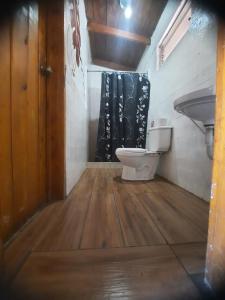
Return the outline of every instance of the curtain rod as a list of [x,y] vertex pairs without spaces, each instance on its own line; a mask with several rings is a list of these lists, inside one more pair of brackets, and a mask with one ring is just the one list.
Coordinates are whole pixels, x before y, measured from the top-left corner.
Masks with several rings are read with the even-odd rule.
[[143,72],[138,73],[140,72],[130,71],[131,72],[127,71],[106,71],[102,70],[104,71],[98,70],[89,70],[86,72],[91,73],[101,73],[105,72],[107,73],[111,73],[115,72],[116,73],[127,74],[131,73],[135,74],[146,75],[148,76],[148,72],[143,73]]

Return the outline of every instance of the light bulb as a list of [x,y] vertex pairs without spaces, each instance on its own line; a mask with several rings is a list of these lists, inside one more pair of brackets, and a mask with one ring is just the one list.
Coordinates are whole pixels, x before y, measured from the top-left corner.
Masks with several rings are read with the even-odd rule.
[[129,19],[132,15],[132,10],[131,6],[127,6],[124,12],[126,18]]

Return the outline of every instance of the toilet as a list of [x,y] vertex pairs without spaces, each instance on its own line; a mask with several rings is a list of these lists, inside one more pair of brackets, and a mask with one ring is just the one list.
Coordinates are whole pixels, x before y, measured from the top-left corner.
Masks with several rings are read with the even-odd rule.
[[140,180],[153,180],[156,172],[161,154],[166,152],[169,150],[171,142],[171,134],[172,128],[169,126],[161,125],[166,123],[157,120],[152,122],[152,126],[148,131],[148,141],[147,145],[148,149],[134,148],[120,148],[116,149],[116,156],[121,162],[123,166],[122,179],[135,181]]

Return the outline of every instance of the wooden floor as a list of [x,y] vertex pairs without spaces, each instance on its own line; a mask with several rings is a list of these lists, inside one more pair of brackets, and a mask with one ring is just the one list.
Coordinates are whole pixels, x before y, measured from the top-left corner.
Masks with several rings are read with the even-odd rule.
[[125,182],[120,179],[121,169],[117,168],[91,168],[86,170],[79,182],[67,200],[49,205],[34,218],[17,236],[5,250],[6,278],[18,296],[19,290],[25,299],[195,299],[200,292],[192,280],[192,276],[203,273],[205,257],[207,234],[208,214],[209,208],[207,203],[178,187],[160,178],[150,182]]

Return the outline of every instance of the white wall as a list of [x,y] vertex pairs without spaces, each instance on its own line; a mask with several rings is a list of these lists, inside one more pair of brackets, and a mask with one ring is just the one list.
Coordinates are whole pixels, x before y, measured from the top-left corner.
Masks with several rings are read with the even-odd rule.
[[207,87],[215,83],[216,61],[216,34],[217,28],[215,18],[196,7],[193,7],[193,14],[190,29],[159,71],[156,71],[156,47],[177,7],[180,1],[169,0],[161,17],[151,41],[151,45],[146,51],[138,67],[138,71],[143,72],[148,70],[150,75],[151,89],[151,95],[149,115],[149,122],[154,119],[160,117],[165,117],[171,121],[173,128],[172,146],[170,151],[161,158],[158,173],[169,180],[204,199],[209,200],[211,180],[211,168],[212,164],[206,154],[206,149],[204,140],[204,136],[194,124],[186,117],[175,112],[173,108],[173,103],[176,98],[197,89]]
[[[94,163],[95,159],[96,145],[98,129],[99,115],[100,111],[101,89],[101,79],[102,75],[101,71],[113,71],[114,70],[110,69],[90,64],[88,67],[88,87],[89,109],[89,161]],[[92,72],[94,71],[99,71],[101,72]]]
[[87,66],[90,60],[89,39],[87,29],[87,23],[84,4],[83,0],[79,0],[79,4],[81,39],[81,56],[82,62],[79,68],[76,64],[75,59],[75,51],[72,42],[72,30],[70,20],[70,12],[69,1],[65,0],[65,14],[64,19],[65,41],[65,86],[66,108],[66,192],[69,193],[80,177],[86,166],[88,158],[88,108],[87,85]]

